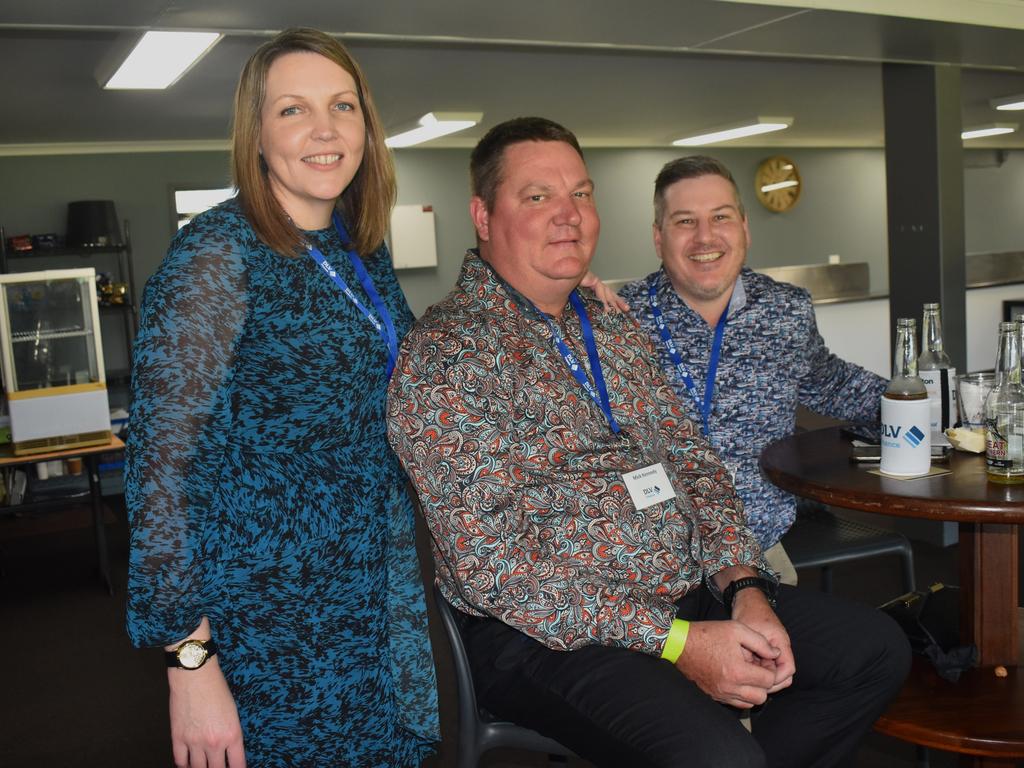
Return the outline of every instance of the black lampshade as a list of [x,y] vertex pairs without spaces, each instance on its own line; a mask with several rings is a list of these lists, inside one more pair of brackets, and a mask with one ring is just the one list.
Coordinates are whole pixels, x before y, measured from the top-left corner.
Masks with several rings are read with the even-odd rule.
[[124,243],[114,203],[110,200],[87,200],[70,202],[68,206],[66,237],[66,244],[70,247],[109,246],[119,246]]

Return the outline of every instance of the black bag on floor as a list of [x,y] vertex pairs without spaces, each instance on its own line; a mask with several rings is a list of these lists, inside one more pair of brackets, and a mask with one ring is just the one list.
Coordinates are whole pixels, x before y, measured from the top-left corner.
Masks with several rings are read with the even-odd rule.
[[909,640],[913,652],[928,658],[940,676],[955,683],[963,671],[977,664],[978,651],[975,645],[961,645],[959,634],[959,587],[937,583],[925,590],[919,590],[902,595],[882,605],[879,609],[890,615],[904,630]]

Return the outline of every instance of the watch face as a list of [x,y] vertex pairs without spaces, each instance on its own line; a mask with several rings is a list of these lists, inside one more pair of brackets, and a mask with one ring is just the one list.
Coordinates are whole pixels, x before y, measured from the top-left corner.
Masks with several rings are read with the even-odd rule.
[[195,669],[201,666],[207,658],[208,653],[205,647],[199,641],[191,640],[182,644],[177,651],[178,660],[182,666],[187,669]]

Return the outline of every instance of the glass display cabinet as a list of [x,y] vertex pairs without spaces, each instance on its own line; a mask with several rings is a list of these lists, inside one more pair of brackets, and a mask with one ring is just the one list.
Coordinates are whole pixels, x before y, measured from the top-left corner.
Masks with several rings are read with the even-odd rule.
[[2,356],[3,380],[11,422],[12,447],[16,456],[110,443],[111,432],[96,290],[96,276],[93,267],[0,275],[0,352]]

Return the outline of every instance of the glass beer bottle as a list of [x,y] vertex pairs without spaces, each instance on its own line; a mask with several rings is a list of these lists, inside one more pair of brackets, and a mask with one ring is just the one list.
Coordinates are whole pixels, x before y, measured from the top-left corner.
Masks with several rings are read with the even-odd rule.
[[881,399],[881,472],[899,476],[914,476],[928,473],[930,465],[930,431],[929,427],[930,405],[926,387],[917,373],[916,320],[909,318],[899,318],[897,322],[897,334],[892,377]]
[[1018,322],[1002,322],[999,326],[999,338],[995,370],[995,385],[985,402],[986,442],[986,470],[989,480],[1002,483],[1024,483],[1024,391],[1019,382],[1021,354]]
[[884,393],[885,398],[897,400],[919,400],[928,398],[927,388],[918,373],[916,349],[916,321],[911,318],[898,318],[897,323],[897,335],[892,377]]
[[927,390],[931,408],[930,425],[933,436],[940,433],[953,426],[957,420],[956,390],[955,386],[956,370],[943,348],[941,318],[938,303],[925,303],[923,312],[921,354],[918,360],[918,372]]

